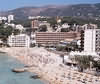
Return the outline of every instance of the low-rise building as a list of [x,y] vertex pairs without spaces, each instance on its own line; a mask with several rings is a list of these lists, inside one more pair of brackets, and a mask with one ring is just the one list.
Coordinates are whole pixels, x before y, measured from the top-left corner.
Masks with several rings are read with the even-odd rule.
[[62,28],[69,28],[71,26],[67,24],[69,23],[64,23],[62,26]]
[[51,26],[49,25],[51,24],[46,21],[42,21],[34,20],[32,21],[31,22],[31,26],[33,30],[38,30],[41,26],[45,25],[47,28],[48,32],[53,32],[53,30]]
[[16,29],[19,29],[20,31],[24,30],[24,28],[21,24],[17,24],[19,25],[16,25]]
[[82,25],[78,25],[74,24],[75,25],[71,28],[75,31],[80,32],[83,30],[90,29],[97,29],[99,27],[95,24],[85,24],[81,26]]
[[19,34],[21,35],[12,35],[8,37],[8,45],[11,47],[30,47],[30,37],[28,35],[24,34]]
[[88,24],[84,24],[82,27],[84,30],[89,29],[97,29],[98,26],[95,24],[90,24],[92,23]]
[[14,15],[8,15],[8,23],[9,23],[14,20]]

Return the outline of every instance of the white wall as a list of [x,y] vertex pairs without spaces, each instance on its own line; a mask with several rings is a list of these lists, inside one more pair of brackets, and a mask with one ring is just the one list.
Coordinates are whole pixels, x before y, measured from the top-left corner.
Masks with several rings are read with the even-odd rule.
[[92,29],[87,29],[86,31],[85,29],[84,38],[84,51],[87,52],[95,52],[95,41],[96,37],[95,39],[96,35],[96,30]]
[[18,46],[23,47],[30,47],[30,37],[24,34],[19,34],[21,35],[13,35],[9,36],[8,41],[9,46],[14,47],[20,47]]

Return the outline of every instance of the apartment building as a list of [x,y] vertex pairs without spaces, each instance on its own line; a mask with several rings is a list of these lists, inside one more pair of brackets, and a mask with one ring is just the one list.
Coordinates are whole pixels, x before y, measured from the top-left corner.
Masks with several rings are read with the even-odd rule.
[[37,32],[36,35],[36,44],[55,44],[59,43],[59,42],[64,40],[67,39],[77,39],[77,38],[79,34],[76,32]]
[[83,44],[84,42],[84,51],[87,52],[100,52],[100,29],[88,29],[84,31],[84,36],[83,34],[84,38],[83,40],[84,40]]
[[30,37],[29,36],[24,34],[19,34],[21,35],[12,35],[8,37],[8,45],[12,47],[30,47]]
[[8,15],[8,23],[9,23],[14,20],[14,15]]
[[33,20],[31,23],[31,27],[34,29],[38,29],[39,27],[39,21],[37,20]]
[[77,32],[81,32],[82,30],[91,29],[97,29],[99,27],[95,24],[90,24],[92,23],[88,24],[84,24],[83,26],[74,24],[72,28],[72,30],[76,31]]
[[84,24],[82,27],[82,29],[86,30],[87,29],[97,29],[98,28],[97,24],[93,24],[89,23],[91,24]]

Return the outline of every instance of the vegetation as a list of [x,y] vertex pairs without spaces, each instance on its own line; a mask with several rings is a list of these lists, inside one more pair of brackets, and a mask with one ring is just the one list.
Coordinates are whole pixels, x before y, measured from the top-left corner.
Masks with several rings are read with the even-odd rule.
[[47,26],[46,25],[42,25],[39,27],[39,31],[42,32],[46,32],[47,30]]
[[62,27],[61,32],[69,32],[69,29],[65,28],[63,28]]
[[[95,68],[97,72],[99,72],[100,72],[100,59],[99,58],[95,58],[98,60],[94,60],[96,59],[92,56],[88,55],[79,56],[81,55],[75,55],[74,58],[71,58],[72,60],[77,62],[78,67],[79,71],[83,72],[84,70],[88,69]],[[97,73],[97,74],[98,74],[98,73]]]
[[69,23],[71,25],[75,24],[82,25],[91,23],[99,25],[97,26],[100,27],[100,20],[90,19],[88,19],[84,18],[86,19],[75,17],[63,17],[62,20],[62,24],[65,23]]
[[57,23],[56,18],[54,17],[47,19],[47,22],[51,24],[51,26],[55,26]]
[[79,50],[79,48],[77,44],[78,43],[72,42],[70,43],[65,44],[67,45],[57,45],[56,48],[57,51],[65,51],[70,52],[71,51],[75,51]]
[[59,51],[65,51],[66,47],[67,46],[56,46],[56,50]]
[[[96,20],[98,19],[95,19],[91,18],[93,19],[87,18],[74,17],[68,16],[64,16],[66,17],[61,17],[61,21],[62,20],[61,24],[68,23],[70,25],[77,24],[78,25],[82,25],[91,23],[99,25],[97,26],[100,27],[100,19]],[[50,23],[50,25],[54,28],[57,24],[56,17],[52,17],[50,18],[40,18],[37,20],[42,21],[48,21],[46,22]],[[12,22],[15,24],[20,24],[24,26],[25,27],[31,27],[31,20],[16,20]],[[66,30],[61,30],[64,31],[68,31]]]
[[[75,60],[78,64],[79,68],[80,71],[84,71],[86,69],[92,68],[96,68],[96,71],[100,71],[100,60],[95,61],[93,57],[91,56],[86,56],[82,55],[84,56],[75,56]],[[92,66],[91,64],[92,62]]]
[[62,59],[63,64],[64,62],[64,54],[61,54],[60,56]]
[[100,71],[100,60],[96,61],[93,61],[93,67],[96,68],[97,71]]
[[84,71],[86,69],[90,68],[91,64],[90,62],[93,62],[93,57],[91,56],[86,56],[82,55],[84,56],[75,56],[75,61],[78,63],[79,71]]
[[20,24],[24,26],[25,27],[31,27],[31,20],[15,20],[11,23],[18,24]]
[[4,25],[0,25],[0,38],[5,42],[7,40],[8,36],[9,36],[13,33],[16,35],[21,32],[20,31],[20,30],[12,28],[11,26],[4,27]]

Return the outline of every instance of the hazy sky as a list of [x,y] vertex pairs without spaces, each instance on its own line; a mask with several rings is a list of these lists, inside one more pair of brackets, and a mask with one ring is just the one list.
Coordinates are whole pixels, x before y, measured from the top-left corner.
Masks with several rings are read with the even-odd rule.
[[44,5],[57,4],[73,4],[86,3],[100,3],[100,0],[1,0],[0,3],[0,10],[3,10],[1,11],[5,10],[12,9],[25,6],[31,6]]

